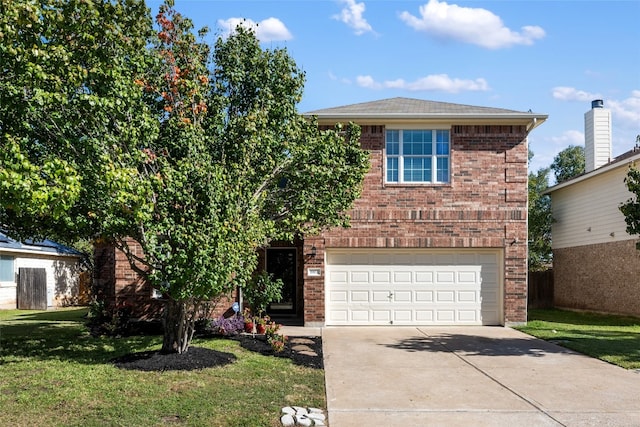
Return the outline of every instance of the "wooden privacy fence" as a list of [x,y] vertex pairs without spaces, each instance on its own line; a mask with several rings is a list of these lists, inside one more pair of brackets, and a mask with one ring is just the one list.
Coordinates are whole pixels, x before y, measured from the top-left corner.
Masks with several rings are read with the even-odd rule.
[[544,271],[528,272],[528,308],[532,309],[539,308],[552,308],[554,305],[554,282],[553,269]]
[[19,268],[17,291],[17,309],[47,310],[46,270],[43,268]]

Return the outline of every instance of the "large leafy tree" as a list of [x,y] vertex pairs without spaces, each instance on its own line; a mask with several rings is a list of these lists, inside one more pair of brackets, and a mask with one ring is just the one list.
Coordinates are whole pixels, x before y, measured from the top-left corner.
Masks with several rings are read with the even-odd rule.
[[[74,239],[80,236],[107,239],[126,253],[132,266],[166,296],[163,351],[183,353],[188,350],[198,305],[245,283],[256,266],[256,249],[276,238],[287,238],[349,223],[345,212],[360,193],[360,184],[368,167],[368,155],[359,148],[357,126],[319,132],[316,122],[297,114],[296,106],[302,95],[304,76],[285,49],[263,50],[252,32],[239,27],[228,39],[218,39],[213,49],[194,35],[191,22],[165,4],[160,9],[155,36],[144,4],[132,0],[93,2],[49,0],[35,6],[3,5],[15,18],[1,20],[4,29],[17,24],[30,38],[1,39],[5,71],[14,78],[1,80],[2,111],[3,151],[0,166],[0,221],[18,236],[46,235]],[[35,39],[47,55],[63,57],[58,67],[40,59],[30,45]],[[42,83],[31,84],[29,76],[37,66],[47,67]],[[103,37],[113,42],[103,56],[93,53],[103,48]],[[128,245],[131,238],[142,246],[143,255]],[[18,60],[10,49],[19,50]]]
[[577,146],[571,145],[555,156],[550,168],[554,173],[557,183],[561,183],[585,172],[585,155],[583,146]]
[[[552,258],[551,239],[551,227],[552,223],[551,206],[551,201],[549,196],[542,193],[548,188],[548,179],[550,168],[542,168],[535,172],[530,172],[528,179],[528,197],[529,201],[528,210],[528,267],[530,271],[538,271],[543,270],[549,267]],[[534,155],[530,150],[529,155],[529,160]]]
[[[635,167],[630,167],[624,181],[628,189],[633,195],[626,202],[621,204],[619,208],[623,214],[627,225],[626,230],[630,235],[640,235],[640,170]],[[637,249],[640,250],[640,240],[636,244]],[[640,134],[636,139],[636,143],[640,143]]]

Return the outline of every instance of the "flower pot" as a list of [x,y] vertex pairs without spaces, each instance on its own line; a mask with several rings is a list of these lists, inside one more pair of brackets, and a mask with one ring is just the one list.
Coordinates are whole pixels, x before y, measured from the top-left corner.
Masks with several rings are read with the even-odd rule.
[[259,334],[265,334],[266,330],[266,325],[261,324],[257,324],[256,327],[256,332]]
[[253,333],[254,325],[252,322],[245,322],[244,327],[245,332],[249,333]]

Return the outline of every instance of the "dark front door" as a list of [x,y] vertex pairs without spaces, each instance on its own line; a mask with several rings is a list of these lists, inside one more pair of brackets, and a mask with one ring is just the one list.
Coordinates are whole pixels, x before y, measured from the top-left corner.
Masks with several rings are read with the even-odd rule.
[[269,248],[266,252],[266,269],[268,273],[272,274],[274,279],[281,279],[283,282],[282,296],[281,300],[270,304],[267,311],[271,314],[294,314],[296,311],[296,282],[297,275],[296,248]]

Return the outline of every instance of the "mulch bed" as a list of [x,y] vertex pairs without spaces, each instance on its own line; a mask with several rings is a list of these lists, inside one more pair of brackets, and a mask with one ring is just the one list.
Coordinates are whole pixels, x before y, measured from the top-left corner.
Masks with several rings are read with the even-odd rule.
[[[237,358],[233,354],[199,347],[191,346],[186,353],[182,354],[173,353],[165,354],[155,351],[133,353],[117,358],[112,361],[116,367],[124,369],[147,371],[195,370],[226,365],[234,362]],[[243,348],[268,356],[290,358],[295,364],[323,370],[322,347],[321,337],[304,337],[306,351],[300,351],[301,346],[296,344],[296,337],[290,338],[282,352],[275,353],[263,336],[247,334],[242,334],[229,338],[239,341]]]
[[161,353],[158,351],[154,351],[133,353],[114,359],[113,362],[118,368],[131,370],[150,371],[164,371],[183,370],[188,371],[226,365],[232,363],[236,360],[236,356],[230,353],[223,352],[199,347],[190,347],[187,352],[182,354],[172,353]]

